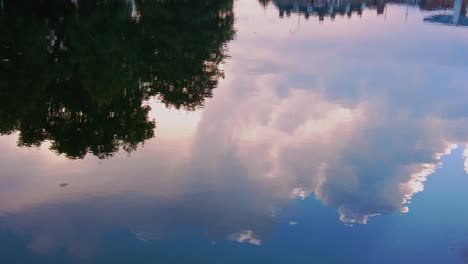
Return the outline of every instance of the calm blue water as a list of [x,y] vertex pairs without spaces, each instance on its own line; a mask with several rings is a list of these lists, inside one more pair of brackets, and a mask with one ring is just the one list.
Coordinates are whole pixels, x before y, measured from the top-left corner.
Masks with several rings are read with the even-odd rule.
[[390,1],[226,0],[158,1],[126,0],[104,1],[89,0],[59,1],[0,0],[0,219],[0,264],[47,263],[366,263],[468,263],[468,30],[466,1]]

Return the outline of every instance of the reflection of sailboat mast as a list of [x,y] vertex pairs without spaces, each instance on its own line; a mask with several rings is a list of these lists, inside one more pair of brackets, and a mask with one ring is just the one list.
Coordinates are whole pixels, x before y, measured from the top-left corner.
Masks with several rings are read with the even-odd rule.
[[409,4],[407,6],[405,20],[405,25],[407,22],[408,16]]
[[297,31],[299,31],[300,27],[300,13],[298,13],[298,20]]
[[296,2],[295,6],[296,4],[295,9],[297,10],[298,16],[298,20],[297,31],[299,31],[300,27],[300,12],[299,3],[297,2]]
[[300,27],[300,13],[298,3],[296,8],[296,2],[293,7],[293,11],[297,11],[296,12],[298,16],[297,29],[295,31],[291,30],[290,29],[290,33],[295,33],[299,31]]
[[386,3],[385,7],[384,11],[385,9],[384,14],[384,19],[386,22],[387,13],[387,9],[388,3],[387,5]]

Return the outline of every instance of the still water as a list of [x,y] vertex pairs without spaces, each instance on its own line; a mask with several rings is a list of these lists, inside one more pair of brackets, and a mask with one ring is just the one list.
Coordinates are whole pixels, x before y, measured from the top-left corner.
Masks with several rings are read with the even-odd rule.
[[0,225],[0,264],[46,263],[424,263],[468,263],[468,53],[467,0],[416,0],[412,1],[358,0],[151,0],[58,0],[52,1],[0,0]]

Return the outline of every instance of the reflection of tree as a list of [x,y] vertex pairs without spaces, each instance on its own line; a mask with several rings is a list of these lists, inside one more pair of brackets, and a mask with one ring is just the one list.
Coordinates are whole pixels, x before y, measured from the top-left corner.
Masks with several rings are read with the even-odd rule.
[[[204,97],[211,97],[211,91],[216,85],[218,79],[222,76],[222,72],[218,69],[218,65],[224,59],[223,44],[233,36],[232,23],[233,25],[232,1],[216,1],[184,1],[184,8],[178,8],[178,1],[163,1],[156,10],[152,5],[142,5],[141,12],[141,25],[138,32],[147,44],[142,52],[149,53],[157,53],[153,56],[142,56],[145,65],[156,65],[152,69],[152,74],[157,77],[152,79],[153,92],[159,95],[162,101],[177,108],[193,109],[202,105]],[[160,25],[156,28],[152,25]]]
[[202,106],[205,98],[211,96],[211,90],[217,86],[217,80],[223,75],[218,66],[224,60],[224,44],[234,36],[233,25],[232,0],[157,1],[135,1],[135,6],[139,13],[138,18],[132,17],[127,1],[109,1],[98,3],[92,0],[80,1],[77,8],[70,2],[62,1],[3,0],[4,10],[0,15],[0,117],[0,133],[5,134],[20,131],[19,145],[38,146],[45,140],[51,141],[51,149],[72,158],[82,158],[89,152],[101,158],[109,157],[120,148],[132,152],[138,144],[154,136],[155,122],[148,119],[149,107],[143,104],[150,96],[158,96],[166,105],[192,110]]

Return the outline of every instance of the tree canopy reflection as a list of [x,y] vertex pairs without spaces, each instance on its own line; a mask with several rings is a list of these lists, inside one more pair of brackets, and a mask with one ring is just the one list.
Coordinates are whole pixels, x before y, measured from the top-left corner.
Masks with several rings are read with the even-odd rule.
[[193,110],[202,107],[206,97],[212,96],[212,91],[223,74],[219,67],[226,56],[224,46],[234,36],[233,23],[232,0],[152,1],[135,0],[107,1],[79,0],[61,1],[3,0],[0,17],[0,135],[20,131],[18,145],[23,146],[39,146],[45,141],[50,141],[52,150],[71,158],[82,158],[89,152],[101,158],[109,157],[121,148],[129,152],[135,150],[139,144],[154,136],[155,121],[148,118],[149,107],[144,102],[154,95],[167,105],[178,109]]

